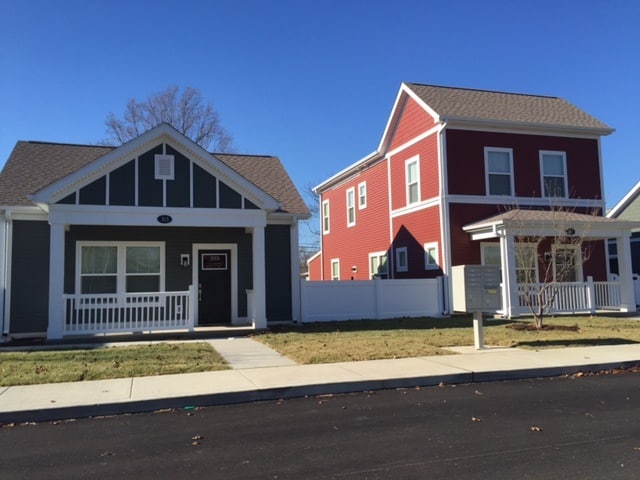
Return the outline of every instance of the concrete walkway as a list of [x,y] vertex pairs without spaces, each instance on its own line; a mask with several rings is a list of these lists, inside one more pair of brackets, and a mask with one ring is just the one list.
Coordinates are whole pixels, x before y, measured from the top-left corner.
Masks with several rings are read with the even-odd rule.
[[46,421],[102,415],[142,412],[171,408],[190,410],[195,407],[296,397],[307,395],[344,393],[380,389],[541,377],[640,365],[640,344],[591,347],[548,349],[539,351],[510,348],[488,348],[480,351],[465,347],[457,349],[461,354],[427,357],[311,365],[299,365],[250,338],[209,340],[212,344],[232,365],[232,370],[222,371],[29,386],[0,387],[0,423]]

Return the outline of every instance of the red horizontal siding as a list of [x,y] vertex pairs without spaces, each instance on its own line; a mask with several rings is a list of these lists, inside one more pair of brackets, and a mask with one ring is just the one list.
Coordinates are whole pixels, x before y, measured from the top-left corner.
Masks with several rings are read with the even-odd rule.
[[[331,259],[340,258],[340,279],[364,280],[369,278],[369,252],[386,251],[389,247],[389,225],[388,202],[387,173],[387,162],[383,161],[361,172],[340,185],[323,194],[323,199],[330,199],[330,233],[323,236],[323,250],[324,276],[327,280],[331,278]],[[350,188],[354,188],[356,195],[356,226],[347,227],[346,198],[346,191]],[[358,209],[358,186],[362,181],[367,183],[367,206],[363,209]]]
[[409,97],[407,97],[403,106],[400,118],[395,127],[389,149],[392,150],[411,140],[434,126],[435,124],[434,118],[423,109],[416,101]]
[[566,153],[569,190],[570,197],[579,198],[602,199],[598,140],[592,139],[472,131],[446,130],[448,189],[449,194],[485,195],[485,180],[484,147],[513,148],[515,195],[523,197],[541,197],[541,180],[539,152],[543,150],[562,151]]
[[406,161],[418,155],[420,160],[419,162],[420,176],[420,199],[425,200],[439,196],[438,148],[438,134],[433,134],[426,138],[407,148],[402,150],[391,157],[392,201],[392,210],[396,210],[407,206],[406,191]]

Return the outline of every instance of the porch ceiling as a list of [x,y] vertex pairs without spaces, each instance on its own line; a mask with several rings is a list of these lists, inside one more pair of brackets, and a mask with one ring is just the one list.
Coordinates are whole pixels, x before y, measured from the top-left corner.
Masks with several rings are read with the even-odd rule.
[[560,210],[529,210],[513,209],[508,211],[465,226],[463,230],[471,234],[473,240],[496,238],[504,235],[525,236],[575,236],[591,240],[613,238],[629,235],[632,228],[640,228],[640,222],[621,220]]

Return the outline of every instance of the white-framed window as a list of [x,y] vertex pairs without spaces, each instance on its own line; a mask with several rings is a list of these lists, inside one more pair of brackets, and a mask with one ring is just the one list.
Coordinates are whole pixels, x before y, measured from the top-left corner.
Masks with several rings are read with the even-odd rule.
[[407,247],[400,247],[395,249],[396,255],[396,272],[408,272],[408,254]]
[[486,188],[487,195],[493,195],[510,196],[514,195],[513,155],[512,149],[507,148],[489,147],[485,147],[484,152],[485,156]]
[[371,279],[376,278],[380,278],[384,279],[388,278],[388,272],[387,251],[383,252],[374,252],[369,254],[369,276]]
[[347,226],[350,227],[356,225],[356,217],[355,194],[355,190],[352,186],[352,188],[347,189],[346,194],[347,221]]
[[563,198],[567,197],[568,191],[568,184],[566,162],[566,156],[565,152],[557,151],[540,151],[541,188],[544,197],[559,197]]
[[538,246],[534,243],[515,243],[515,259],[516,281],[518,284],[529,283],[538,283]]
[[164,290],[164,251],[165,247],[163,242],[78,242],[76,248],[76,292],[84,294],[130,293],[139,292],[156,292]]
[[340,280],[340,260],[338,259],[332,259],[331,262],[331,280]]
[[583,282],[582,261],[582,250],[580,245],[572,245],[552,245],[552,251],[553,271],[554,279],[559,282]]
[[433,242],[424,244],[425,264],[425,270],[435,269],[439,268],[438,261],[438,242]]
[[358,184],[358,209],[362,209],[366,208],[367,204],[367,186],[366,182],[362,182]]
[[323,234],[328,234],[330,231],[330,207],[329,200],[324,200],[322,203],[322,230]]
[[420,201],[420,190],[419,157],[415,156],[405,162],[406,188],[406,201],[408,205],[416,203]]

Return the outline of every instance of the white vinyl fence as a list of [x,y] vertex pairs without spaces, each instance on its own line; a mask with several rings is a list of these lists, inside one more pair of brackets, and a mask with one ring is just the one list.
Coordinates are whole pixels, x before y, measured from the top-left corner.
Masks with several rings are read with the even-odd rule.
[[441,316],[445,310],[443,286],[442,278],[428,279],[349,281],[301,281],[301,322],[337,321],[361,319],[380,319],[406,317]]

